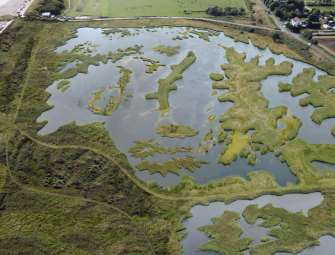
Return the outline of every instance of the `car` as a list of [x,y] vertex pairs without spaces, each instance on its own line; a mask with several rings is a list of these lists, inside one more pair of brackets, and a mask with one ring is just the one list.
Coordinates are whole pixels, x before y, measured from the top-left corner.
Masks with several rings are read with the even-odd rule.
[[136,19],[139,19],[139,17],[136,17]]
[[311,46],[312,46],[310,42],[308,45]]
[[171,16],[167,17],[170,18],[171,18]]

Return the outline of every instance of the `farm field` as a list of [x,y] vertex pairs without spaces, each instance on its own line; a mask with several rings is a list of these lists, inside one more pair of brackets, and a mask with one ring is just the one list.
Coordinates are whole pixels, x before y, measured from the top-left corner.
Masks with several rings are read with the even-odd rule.
[[[129,0],[125,1],[121,0],[71,0],[71,8],[67,11],[66,15],[71,16],[83,15],[94,16],[125,17],[162,16],[199,17],[209,17],[212,15],[206,15],[205,10],[211,5],[217,5],[221,7],[229,6],[234,7],[242,7],[246,9],[245,17],[248,15],[248,11],[243,0],[169,0],[145,0],[141,1],[135,0]],[[187,10],[187,14],[183,13]]]
[[329,52],[333,55],[335,55],[335,36],[316,36],[313,38],[319,41],[318,46],[322,47],[324,49]]

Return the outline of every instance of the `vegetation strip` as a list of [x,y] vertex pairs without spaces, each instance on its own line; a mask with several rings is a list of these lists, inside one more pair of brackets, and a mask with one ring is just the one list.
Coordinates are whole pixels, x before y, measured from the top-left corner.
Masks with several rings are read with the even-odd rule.
[[159,102],[159,110],[166,110],[170,108],[168,100],[169,92],[170,90],[174,90],[178,88],[177,87],[173,82],[183,77],[181,74],[182,72],[195,62],[196,58],[195,54],[191,51],[190,51],[182,62],[176,65],[172,65],[170,66],[172,70],[172,71],[168,77],[164,79],[159,79],[158,82],[159,83],[158,92],[147,94],[145,96],[146,99],[157,99]]

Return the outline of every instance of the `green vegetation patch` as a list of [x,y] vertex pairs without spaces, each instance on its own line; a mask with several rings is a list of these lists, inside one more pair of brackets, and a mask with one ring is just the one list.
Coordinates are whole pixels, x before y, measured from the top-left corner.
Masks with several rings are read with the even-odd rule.
[[141,57],[142,60],[146,62],[150,62],[150,64],[147,64],[148,68],[146,69],[146,73],[153,73],[153,71],[157,71],[158,69],[158,67],[162,66],[166,66],[166,64],[160,64],[159,65],[160,61],[151,60],[151,59],[143,57]]
[[[276,252],[289,252],[295,254],[312,245],[320,245],[319,237],[328,234],[334,235],[335,218],[332,212],[333,212],[335,204],[328,198],[334,198],[334,194],[331,194],[318,206],[309,210],[309,216],[307,217],[301,212],[294,213],[290,212],[283,208],[275,208],[271,203],[259,208],[255,205],[250,205],[246,207],[242,214],[243,216],[249,224],[254,224],[257,218],[261,218],[265,220],[258,225],[268,228],[271,228],[268,232],[269,235],[277,238],[276,240],[272,240],[255,246],[250,246],[250,254],[272,254]],[[281,228],[273,228],[273,227],[280,224]]]
[[156,47],[151,48],[156,52],[159,52],[160,54],[167,53],[168,56],[172,56],[177,54],[180,52],[175,50],[181,48],[178,46],[173,47],[169,46],[159,45]]
[[[114,88],[119,88],[121,92],[120,93],[120,97],[117,99],[113,99],[113,96],[110,100],[110,104],[107,105],[104,111],[104,115],[110,116],[117,108],[120,105],[121,101],[125,96],[124,92],[125,90],[126,85],[130,82],[130,75],[132,72],[132,70],[124,67],[121,64],[120,66],[116,66],[121,69],[120,70],[119,73],[122,73],[122,75],[119,80],[118,82],[119,86],[117,87],[111,87],[109,88],[110,90]],[[130,100],[126,98],[126,101],[130,101]]]
[[235,132],[234,134],[227,137],[226,143],[228,147],[227,148],[224,153],[224,154],[219,155],[218,159],[217,160],[218,163],[229,164],[236,160],[237,156],[241,151],[244,148],[248,148],[251,142],[251,138],[249,135],[245,135],[241,136],[239,132]]
[[69,85],[71,82],[67,80],[64,80],[60,82],[57,84],[57,89],[61,89],[64,87],[62,86]]
[[200,141],[198,144],[198,148],[196,149],[196,153],[199,154],[203,154],[204,152],[208,152],[208,151],[210,147],[210,146],[203,145]]
[[202,31],[202,32],[194,30],[192,30],[189,32],[197,35],[198,35],[200,39],[203,39],[208,42],[210,41],[209,36],[216,36],[220,35],[220,33],[215,31]]
[[267,60],[265,66],[258,66],[260,56],[257,56],[248,63],[244,62],[247,53],[237,53],[233,47],[229,48],[218,44],[226,50],[226,56],[229,63],[221,66],[228,78],[229,79],[216,82],[212,85],[214,89],[227,89],[230,91],[223,94],[218,97],[220,102],[232,102],[235,104],[228,111],[220,116],[219,120],[223,129],[236,131],[240,133],[245,133],[250,130],[254,130],[252,137],[252,141],[256,143],[261,143],[274,148],[284,143],[284,135],[280,132],[276,130],[277,126],[276,120],[287,114],[287,107],[283,106],[268,109],[269,102],[260,91],[261,85],[260,81],[271,75],[289,75],[292,71],[293,64],[285,61],[275,67],[273,57]]
[[199,130],[195,130],[190,127],[191,126],[181,125],[175,125],[171,124],[169,125],[159,125],[157,129],[158,130],[156,133],[161,135],[161,137],[181,138],[190,137],[197,135],[199,132]]
[[96,114],[102,114],[102,108],[100,107],[94,107],[94,102],[97,100],[103,100],[105,99],[101,97],[101,95],[105,90],[104,86],[103,88],[100,88],[102,89],[95,92],[89,93],[94,96],[93,97],[89,102],[88,107],[91,108],[93,113]]
[[209,75],[211,79],[218,81],[225,79],[223,78],[225,77],[221,74],[217,73],[210,73],[210,75]]
[[68,89],[71,85],[66,85],[62,87],[61,92],[63,92]]
[[243,232],[241,228],[237,224],[237,222],[240,218],[239,212],[225,211],[220,217],[214,218],[210,218],[215,225],[209,225],[198,227],[199,230],[205,233],[208,237],[212,239],[206,243],[200,245],[197,249],[204,251],[209,250],[221,253],[222,254],[242,254],[240,252],[248,248],[248,245],[254,240],[250,237],[246,237],[239,239],[239,237]]
[[85,42],[87,43],[80,44],[74,47],[74,49],[70,52],[73,54],[83,54],[90,53],[96,51],[96,50],[99,45],[98,45],[95,43],[89,42]]
[[170,66],[172,70],[172,71],[167,78],[163,79],[159,79],[158,82],[159,83],[158,92],[150,93],[145,95],[146,100],[147,99],[157,99],[159,102],[159,110],[166,110],[170,108],[168,99],[169,93],[170,90],[174,90],[178,88],[177,87],[173,82],[183,77],[181,74],[182,72],[195,62],[196,58],[195,54],[191,51],[190,51],[182,62],[176,65],[172,65]]
[[207,132],[206,132],[203,138],[203,141],[206,142],[213,139],[213,134],[212,136],[213,130],[211,129]]
[[326,74],[319,76],[319,81],[315,82],[313,78],[316,72],[315,68],[304,68],[303,72],[298,74],[297,76],[293,78],[293,85],[286,83],[279,82],[278,86],[280,92],[285,91],[290,91],[292,96],[297,96],[306,93],[310,95],[299,100],[299,104],[302,106],[306,106],[311,104],[315,107],[320,107],[315,110],[311,116],[312,120],[319,125],[324,119],[331,118],[335,118],[335,93],[332,91],[328,92],[331,88],[335,88],[335,77]]
[[106,34],[106,35],[118,33],[121,33],[121,37],[127,36],[131,36],[133,34],[127,29],[121,29],[117,28],[113,28],[111,29],[107,29],[103,31],[102,30],[102,34]]
[[213,91],[211,94],[211,96],[214,96],[218,94],[218,91]]
[[179,176],[180,176],[180,169],[184,168],[190,171],[190,172],[194,172],[195,169],[201,167],[201,164],[209,164],[209,162],[198,160],[188,155],[187,154],[186,159],[183,159],[171,157],[174,160],[169,160],[163,163],[164,164],[159,164],[157,160],[152,164],[151,164],[149,160],[145,161],[143,161],[135,166],[138,170],[142,171],[143,170],[149,170],[149,174],[159,173],[163,176],[167,176],[165,175],[170,172]]
[[207,120],[209,121],[205,124],[205,126],[209,125],[215,121],[216,120],[216,116],[217,115],[213,114],[209,116]]
[[169,147],[169,148],[161,147],[157,146],[161,144],[160,142],[155,139],[151,139],[148,141],[135,141],[133,142],[137,144],[136,145],[132,147],[127,151],[133,154],[129,155],[136,158],[141,157],[142,160],[147,157],[149,156],[153,156],[157,153],[162,154],[163,151],[166,155],[169,151],[170,155],[172,155],[178,152],[184,152],[191,153],[193,149],[189,145],[188,148],[184,147],[178,148],[177,146],[174,148]]
[[335,172],[327,168],[324,170],[317,170],[315,166],[310,162],[317,161],[323,162],[331,164],[335,164],[335,144],[319,144],[309,143],[303,139],[297,138],[284,145],[281,149],[281,159],[284,163],[286,161],[292,173],[296,175],[298,179],[297,183],[301,185],[320,185],[328,183],[335,179]]
[[226,139],[228,135],[227,134],[224,130],[220,130],[217,135],[217,138],[218,142],[222,142]]
[[78,74],[76,73],[87,73],[88,66],[92,65],[99,66],[101,61],[103,64],[107,64],[108,60],[111,59],[113,63],[121,59],[126,56],[137,53],[139,54],[143,53],[140,51],[143,46],[136,46],[134,47],[129,47],[124,51],[119,49],[117,53],[113,53],[110,51],[107,55],[103,55],[97,54],[92,57],[90,54],[72,54],[72,50],[71,52],[64,51],[57,55],[57,59],[58,65],[63,65],[67,63],[71,63],[77,60],[82,61],[77,63],[75,67],[71,67],[60,73],[56,73],[56,80],[64,79],[68,79],[72,78]]

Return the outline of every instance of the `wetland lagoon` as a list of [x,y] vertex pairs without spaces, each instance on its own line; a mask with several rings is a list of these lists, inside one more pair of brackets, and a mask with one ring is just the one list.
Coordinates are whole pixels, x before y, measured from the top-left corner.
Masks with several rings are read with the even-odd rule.
[[[308,68],[315,68],[315,73],[310,79],[317,83],[325,72],[306,63],[272,53],[269,48],[259,49],[251,43],[236,42],[222,33],[187,27],[162,27],[146,29],[140,28],[103,29],[99,28],[78,28],[76,36],[54,50],[64,56],[58,80],[46,89],[52,94],[46,102],[54,107],[42,113],[36,121],[49,121],[38,133],[44,135],[54,132],[61,126],[72,122],[81,125],[102,121],[116,147],[126,155],[138,178],[149,184],[156,183],[168,191],[183,180],[191,182],[199,190],[215,185],[222,187],[231,184],[252,183],[259,173],[274,187],[292,187],[307,180],[297,174],[283,158],[292,152],[281,148],[291,140],[304,141],[308,143],[334,143],[334,137],[331,131],[335,124],[335,119],[325,117],[318,124],[310,117],[322,104],[303,104],[299,103],[311,92],[303,91],[296,96],[293,90],[294,78]],[[282,207],[295,214],[301,212],[301,217],[308,217],[308,209],[318,206],[323,200],[321,193],[287,194],[279,197],[267,195],[253,200],[239,200],[227,205],[222,202],[212,202],[208,206],[198,205],[190,209],[193,216],[182,221],[189,235],[181,241],[185,254],[214,254],[227,252],[214,245],[202,245],[218,236],[209,229],[197,227],[213,224],[211,217],[220,217],[225,211],[236,212],[241,216],[225,215],[230,221],[228,227],[239,237],[242,228],[241,243],[230,251],[248,253],[250,246],[258,247],[277,240],[276,235],[266,234],[269,229],[280,228],[278,224],[252,228],[252,220],[246,221],[242,215],[247,206],[255,204],[260,208],[272,203],[274,207]],[[333,237],[323,236],[320,248],[309,243],[297,248],[303,254],[331,254],[330,244],[334,242]],[[321,159],[312,159],[308,163],[318,171],[328,170],[332,176],[333,162],[324,163]],[[85,62],[88,54],[98,59],[93,63],[89,64],[86,71],[78,71]],[[262,216],[255,217],[256,224],[260,224]],[[256,247],[250,254],[259,254]],[[233,221],[239,222],[233,226]]]

